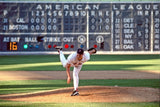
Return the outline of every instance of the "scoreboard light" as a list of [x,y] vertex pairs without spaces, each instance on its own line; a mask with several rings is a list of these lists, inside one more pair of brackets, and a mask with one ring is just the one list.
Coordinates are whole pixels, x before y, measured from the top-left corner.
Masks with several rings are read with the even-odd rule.
[[51,48],[53,46],[49,45],[48,44],[48,48]]
[[28,45],[26,44],[24,44],[23,48],[26,49],[28,48]]
[[74,48],[74,45],[69,46],[72,48]]
[[33,45],[29,45],[29,48],[33,48]]
[[57,46],[58,45],[53,45],[53,48],[56,48]]
[[97,45],[96,44],[92,47],[97,48]]
[[39,48],[39,45],[36,45],[35,48]]
[[64,45],[65,48],[69,48],[69,45],[67,44]]
[[83,48],[84,46],[85,45],[80,45],[80,48]]

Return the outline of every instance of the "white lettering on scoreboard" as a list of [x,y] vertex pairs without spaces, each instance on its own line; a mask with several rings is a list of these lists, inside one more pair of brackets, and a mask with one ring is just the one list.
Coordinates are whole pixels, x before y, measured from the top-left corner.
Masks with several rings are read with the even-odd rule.
[[9,30],[28,30],[28,25],[9,25]]
[[[149,52],[160,51],[160,2],[155,2],[149,3],[145,2],[125,3],[55,3],[35,2],[37,3],[29,2],[24,3],[20,2],[18,3],[12,2],[2,1],[0,4],[1,9],[0,14],[0,42],[1,44],[0,51],[7,51],[6,45],[9,42],[17,42],[15,43],[10,43],[18,46],[16,51],[53,51],[57,51],[52,47],[59,46],[65,46],[64,51],[72,51],[78,48],[83,48],[86,50],[91,47],[95,47],[99,51],[113,52],[122,51],[144,51]],[[23,48],[23,44],[27,44],[30,48],[28,50]],[[11,47],[7,49],[14,50]]]

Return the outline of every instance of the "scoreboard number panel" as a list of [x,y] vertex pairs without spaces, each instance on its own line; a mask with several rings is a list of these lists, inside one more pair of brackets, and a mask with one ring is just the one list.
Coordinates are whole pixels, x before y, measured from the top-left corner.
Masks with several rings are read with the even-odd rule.
[[17,42],[8,42],[7,45],[7,50],[10,51],[17,51],[18,47],[17,46]]
[[52,52],[56,52],[55,46],[62,46],[64,51],[65,52],[76,51],[78,47],[86,50],[92,47],[96,48],[98,52],[111,54],[123,52],[132,52],[155,53],[160,52],[160,2],[138,2],[130,3],[116,2],[112,3],[108,2],[92,3],[84,3],[86,2],[79,3],[55,2],[57,3],[49,2],[13,2],[1,1],[0,4],[1,9],[0,10],[0,53],[5,53],[38,52],[43,53]]

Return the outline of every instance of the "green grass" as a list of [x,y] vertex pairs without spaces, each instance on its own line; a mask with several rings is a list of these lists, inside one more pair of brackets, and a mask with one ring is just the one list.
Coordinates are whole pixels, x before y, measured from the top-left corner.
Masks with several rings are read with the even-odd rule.
[[[82,70],[86,71],[87,70],[156,70],[160,71],[160,55],[93,55],[92,57],[91,55],[91,60],[85,63],[82,69]],[[20,71],[24,70],[29,71],[62,71],[66,70],[62,66],[59,60],[59,56],[55,55],[25,55],[21,56],[0,56],[0,71]],[[73,87],[72,83],[68,85],[67,83],[66,85],[66,80],[21,80],[17,81],[0,81],[0,94],[7,94],[20,93],[33,92],[49,90],[67,87]],[[16,102],[10,101],[0,100],[0,107],[54,107],[85,107],[119,107],[158,107],[159,103],[154,102],[148,103],[45,103],[41,102],[37,103],[21,102]],[[113,86],[117,85],[123,87],[145,87],[160,88],[160,80],[158,79],[121,79],[119,80],[113,79],[109,80],[80,80],[80,86],[88,86],[92,85],[99,86]]]
[[[77,2],[75,1],[82,2],[99,2],[97,0],[29,0],[32,1],[50,1],[55,2],[53,1],[64,2]],[[141,2],[146,1],[152,2],[153,1],[160,1],[158,0],[99,0],[100,3],[101,1],[106,2],[117,2],[115,1],[120,2],[127,1],[127,2],[131,1],[135,1],[133,2],[137,1]],[[28,0],[0,0],[1,1],[30,1]]]
[[18,102],[8,101],[0,100],[0,107],[159,107],[159,103],[154,102],[148,103],[36,103],[22,102]]
[[[7,94],[33,92],[55,89],[59,88],[70,87],[72,86],[72,83],[68,85],[67,83],[66,85],[66,80],[20,80],[16,81],[0,81],[0,94]],[[158,102],[142,103],[93,103],[95,102],[91,103],[47,103],[41,102],[37,103],[25,102],[18,102],[12,101],[0,100],[0,107],[159,107],[159,103]],[[80,80],[80,86],[88,86],[92,85],[107,86],[114,86],[116,85],[124,87],[126,86],[133,87],[145,87],[160,88],[159,85],[160,80],[156,79],[130,79],[118,80],[112,79],[114,80]]]
[[[34,92],[46,90],[51,90],[61,88],[68,87],[72,87],[72,83],[68,85],[67,83],[66,85],[66,80],[18,80],[16,81],[0,81],[0,95],[5,94],[25,93],[30,92]],[[127,86],[132,87],[145,87],[160,88],[159,81],[160,83],[160,80],[156,79],[125,79],[119,80],[115,79],[111,80],[113,79],[109,80],[80,80],[80,82],[79,86],[113,86],[117,85],[123,87]]]
[[[87,70],[160,70],[160,55],[92,55],[90,61],[89,61],[83,64],[82,70],[86,71]],[[63,71],[66,69],[64,68],[63,68],[60,62],[59,57],[58,55],[24,55],[22,56],[0,56],[0,71],[42,71]]]

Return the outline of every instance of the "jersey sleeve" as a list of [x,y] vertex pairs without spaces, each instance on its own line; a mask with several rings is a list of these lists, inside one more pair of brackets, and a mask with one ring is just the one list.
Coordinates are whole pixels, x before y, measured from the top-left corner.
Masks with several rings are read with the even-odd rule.
[[72,64],[74,56],[73,58],[74,55],[72,54],[70,54],[67,59],[67,63],[70,64]]
[[85,62],[89,60],[90,60],[90,55],[87,51],[87,53],[85,53]]

